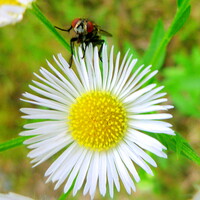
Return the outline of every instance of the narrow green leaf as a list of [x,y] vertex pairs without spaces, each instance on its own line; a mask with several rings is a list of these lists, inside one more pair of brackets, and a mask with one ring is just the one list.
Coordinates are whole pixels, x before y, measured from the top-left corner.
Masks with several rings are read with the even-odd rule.
[[182,138],[181,140],[177,134],[176,138],[176,142],[175,140],[176,144],[176,153],[179,155],[181,155],[182,147],[184,144]]
[[179,8],[180,7],[183,1],[184,0],[177,0],[177,4]]
[[179,9],[181,6],[181,9],[184,9],[189,5],[190,1],[191,0],[177,0],[177,4]]
[[175,16],[171,25],[168,30],[162,38],[162,39],[157,46],[157,47],[154,51],[154,53],[152,57],[150,59],[148,63],[151,64],[158,69],[161,67],[165,55],[166,49],[168,44],[172,38],[180,29],[183,26],[187,19],[190,13],[190,5],[189,7],[190,0],[183,0],[182,2],[180,1],[178,2],[180,6],[177,10],[177,12]]
[[168,150],[171,150],[193,161],[197,164],[200,165],[200,157],[185,139],[178,133],[176,133],[176,136],[172,136],[161,134],[157,138],[158,140],[166,146],[167,146]]
[[149,60],[151,60],[151,59],[159,45],[159,44],[162,40],[164,36],[165,33],[163,23],[160,19],[154,29],[153,34],[152,33],[150,44],[144,55],[144,56],[141,62],[146,65],[151,64],[150,62],[149,64]]
[[35,3],[32,3],[32,8],[31,10],[34,15],[50,30],[58,40],[67,50],[71,52],[71,50],[70,46],[62,36],[61,36],[50,22],[43,14],[40,10]]
[[74,187],[77,177],[76,177],[73,182],[70,188],[67,193],[62,194],[59,198],[58,200],[66,200],[69,194],[70,194]]
[[18,137],[5,142],[0,144],[0,152],[9,149],[22,145],[25,140],[32,137],[28,136],[25,136],[23,137]]
[[189,6],[183,11],[185,12],[181,12],[181,14],[176,17],[169,31],[168,35],[170,38],[174,36],[182,27],[185,23],[189,16],[190,12],[190,6]]

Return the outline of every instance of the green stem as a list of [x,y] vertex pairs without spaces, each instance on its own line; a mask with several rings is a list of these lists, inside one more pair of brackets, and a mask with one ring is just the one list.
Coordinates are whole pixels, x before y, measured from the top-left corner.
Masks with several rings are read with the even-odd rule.
[[35,16],[51,31],[58,40],[67,50],[71,52],[70,50],[70,46],[65,40],[57,31],[55,28],[50,22],[43,14],[36,4],[34,2],[32,5],[32,9],[30,9]]
[[178,32],[185,22],[189,16],[190,12],[190,6],[189,4],[190,0],[183,0],[183,3],[182,3],[180,8],[178,8],[175,16],[170,26],[164,36],[158,47],[155,52],[152,58],[150,63],[154,66],[163,52],[166,48],[169,43],[174,35]]
[[18,137],[5,142],[0,144],[0,152],[3,151],[4,151],[8,149],[22,145],[24,141],[28,139],[29,138],[31,137],[29,136],[26,136],[22,137]]
[[67,193],[62,194],[59,198],[58,200],[66,200],[69,195],[73,189],[75,184],[76,178],[78,177],[76,177],[71,186]]
[[61,195],[58,200],[66,200],[69,195],[73,189],[73,188],[75,184],[75,180],[74,182],[68,191],[68,192]]
[[152,66],[156,66],[156,63],[157,61],[160,57],[163,52],[163,49],[165,49],[170,41],[171,38],[168,37],[168,34],[166,34],[156,50],[152,58],[151,62],[150,62]]

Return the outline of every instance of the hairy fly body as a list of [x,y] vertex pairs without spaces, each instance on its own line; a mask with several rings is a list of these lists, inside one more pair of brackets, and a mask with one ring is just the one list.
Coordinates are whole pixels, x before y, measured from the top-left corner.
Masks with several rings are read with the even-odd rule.
[[81,47],[83,51],[83,58],[85,55],[85,51],[87,46],[91,43],[95,46],[99,45],[100,46],[99,51],[99,56],[101,60],[101,54],[104,41],[105,42],[102,38],[101,40],[101,35],[110,36],[108,37],[112,36],[111,34],[106,31],[101,29],[98,25],[91,21],[87,19],[83,18],[77,18],[73,20],[69,29],[63,29],[56,26],[54,27],[62,31],[66,31],[69,32],[72,30],[74,30],[75,34],[76,34],[74,38],[73,36],[70,41],[71,51],[71,55],[69,63],[69,64],[71,68],[74,51],[74,43],[76,42],[81,44]]

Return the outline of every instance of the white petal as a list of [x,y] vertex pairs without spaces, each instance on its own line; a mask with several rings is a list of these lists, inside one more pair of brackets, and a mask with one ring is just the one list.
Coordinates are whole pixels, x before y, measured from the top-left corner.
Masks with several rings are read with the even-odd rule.
[[102,87],[102,79],[99,63],[99,59],[98,50],[96,46],[94,49],[94,69],[96,77],[96,81],[97,89],[101,89]]
[[137,91],[133,93],[123,100],[124,103],[126,104],[133,103],[135,100],[136,99],[145,93],[153,89],[156,85],[157,84],[153,84],[149,85],[145,87],[144,88]]
[[31,123],[24,125],[24,128],[27,129],[34,129],[41,128],[46,129],[45,131],[53,128],[57,129],[56,128],[66,127],[66,122],[64,121],[59,120],[61,121],[46,121]]
[[109,62],[110,60],[108,70],[108,78],[107,83],[106,90],[109,91],[111,86],[113,74],[113,68],[114,70],[113,62],[113,58],[114,46],[112,46],[110,54]]
[[34,81],[33,79],[33,83],[37,86],[44,90],[45,91],[50,92],[48,93],[54,94],[54,95],[63,99],[67,99],[66,98],[71,100],[72,101],[76,100],[75,99],[71,94],[65,92],[65,94],[61,93],[61,92],[50,87],[37,81]]
[[126,153],[125,149],[122,148],[124,147],[120,145],[118,151],[122,160],[124,164],[129,170],[130,172],[133,176],[137,183],[138,182],[140,181],[140,178],[136,170],[134,165],[133,164],[131,160]]
[[67,178],[70,174],[74,168],[77,162],[79,162],[80,159],[83,152],[83,157],[84,155],[83,149],[81,149],[77,147],[76,149],[75,147],[71,153],[71,155],[67,158],[53,175],[52,178],[52,182],[57,181],[57,182],[54,188],[55,190],[60,187],[61,184],[67,179],[68,179],[67,183],[65,184],[64,191],[66,193],[70,187],[69,185],[71,181],[73,182],[72,178],[74,178],[73,175],[73,173],[70,179]]
[[127,155],[129,155],[129,156],[133,162],[134,162],[142,168],[149,174],[153,175],[153,173],[149,166],[142,160],[144,159],[140,159],[142,158],[138,156],[137,153],[135,153],[132,149],[132,147],[131,147],[126,144],[122,143],[121,145],[124,150],[126,151]]
[[58,146],[53,149],[49,150],[48,152],[43,155],[37,157],[30,162],[32,163],[36,163],[36,164],[32,166],[35,167],[40,164],[42,163],[54,155],[65,147],[66,147],[66,143],[64,142],[62,143]]
[[[127,109],[129,112],[133,112],[133,110],[142,109],[140,110],[144,109],[148,109],[148,107],[151,107],[153,105],[165,102],[168,100],[165,98],[160,98],[162,99],[158,99],[151,101],[149,101],[145,103],[139,104],[135,104],[135,102],[133,102],[128,105],[126,105]],[[163,107],[165,107],[164,105]]]
[[[91,181],[90,182],[91,184],[90,191],[90,195],[93,196],[94,196],[96,190],[98,178],[99,172],[99,152],[95,152],[93,160],[93,165],[91,180],[88,179],[87,181]],[[86,181],[86,186],[87,184],[87,183]],[[88,172],[89,174],[89,171]]]
[[150,164],[155,167],[157,167],[157,166],[154,160],[147,154],[139,147],[132,142],[128,141],[130,140],[125,139],[126,143],[130,146],[135,153],[136,154],[142,158],[143,159]]
[[106,192],[106,182],[107,178],[106,175],[107,167],[106,156],[105,152],[100,152],[99,157],[99,189],[102,196],[105,196]]
[[[137,99],[135,103],[139,104],[143,103],[147,101],[150,101],[149,97],[150,98],[155,94],[164,88],[162,87],[164,86],[159,86],[161,87],[158,87],[141,96],[141,97]],[[160,96],[162,97],[167,94],[165,93],[159,93],[163,95]]]
[[83,193],[85,195],[89,190],[89,193],[92,197],[93,196],[96,190],[97,182],[98,178],[99,164],[99,152],[94,152],[88,172],[86,182]]
[[148,76],[141,81],[138,85],[134,87],[134,91],[138,89],[148,81],[148,80],[154,76],[155,76],[155,73],[156,75],[158,71],[157,70],[152,72],[148,75]]
[[[38,133],[34,130],[32,130],[36,132],[31,132],[31,134],[26,134],[26,136],[30,136],[29,135],[31,136],[34,135],[36,136],[32,137],[31,138],[24,141],[24,144],[28,145],[30,144],[37,143],[44,140],[54,137],[60,134],[64,134],[65,136],[69,137],[69,133],[67,136],[67,131],[64,129],[59,129],[56,133],[55,131],[57,130],[51,131],[50,130],[47,134],[46,131],[44,135],[44,133],[40,134]],[[27,132],[29,133],[28,130]]]
[[172,118],[172,115],[167,113],[163,113],[161,114],[146,114],[136,115],[132,115],[128,116],[128,118],[133,119],[143,120],[156,119],[167,119]]
[[75,145],[77,144],[73,143],[58,157],[48,169],[45,174],[45,176],[48,176],[57,170],[67,158],[70,154],[72,150],[77,146]]
[[[68,131],[67,127],[65,125],[64,127],[57,125],[59,126],[53,125],[55,124],[50,125],[50,123],[52,122],[48,121],[49,123],[49,127],[47,126],[42,126],[38,128],[31,130],[24,131],[19,134],[22,136],[34,136],[34,135],[36,136],[32,138],[25,141],[24,144],[28,144],[29,140],[33,141],[34,140],[34,142],[37,142],[36,138],[38,137],[35,135],[40,135],[40,137],[43,136],[45,138],[51,137],[58,134],[58,133],[63,132],[67,133]],[[35,140],[33,139],[35,138]]]
[[16,5],[11,5],[7,4],[7,6],[5,3],[0,6],[0,27],[7,26],[5,25],[13,24],[22,20],[24,11],[25,11],[25,7]]
[[[57,70],[47,61],[47,62],[49,66],[55,73],[58,77],[64,84],[61,85],[64,86],[65,89],[72,95],[76,94],[77,97],[79,95],[78,88],[74,87],[67,79],[67,76],[66,78]],[[65,84],[66,86],[63,85]],[[58,80],[57,78],[56,80]],[[58,83],[60,83],[59,81]]]
[[108,152],[107,153],[107,162],[109,166],[110,172],[112,174],[111,176],[115,184],[116,188],[119,193],[120,189],[120,186],[118,174],[116,168],[114,161],[114,157],[112,151]]
[[173,130],[170,128],[168,128],[172,125],[171,124],[164,122],[158,121],[142,120],[136,120],[128,122],[130,123],[130,127],[132,127],[132,128],[141,130],[155,133],[163,133],[173,135],[175,135]]
[[107,174],[108,180],[109,192],[112,199],[114,195],[113,182],[113,178],[111,169],[109,163],[107,166]]
[[28,197],[27,197],[17,194],[10,192],[7,194],[0,194],[0,200],[34,200],[32,199]]
[[114,91],[117,96],[121,93],[121,91],[123,88],[129,77],[131,73],[133,68],[135,65],[137,61],[137,59],[135,59],[131,61],[131,58],[133,57],[130,57],[127,62],[125,66],[121,76],[116,86],[115,87]]
[[124,87],[120,95],[120,98],[124,98],[123,99],[127,97],[137,89],[136,85],[137,85],[140,80],[150,71],[150,68],[151,66],[146,67],[138,76],[136,76],[139,71],[140,70],[144,67],[142,65],[132,76],[129,81],[128,80],[127,86]]
[[70,174],[70,175],[65,186],[65,189],[63,190],[67,191],[69,190],[73,183],[73,182],[75,179],[79,170],[81,169],[81,164],[82,166],[83,161],[86,162],[84,160],[87,153],[87,150],[85,149],[84,148],[82,152],[81,150],[81,155],[80,157],[77,161],[71,173]]
[[[30,158],[34,158],[42,155],[43,154],[44,154],[61,145],[62,146],[64,145],[65,146],[67,145],[67,141],[64,136],[60,134],[56,137],[51,138],[41,142],[39,142],[38,147],[34,147],[35,149],[30,152],[27,156]],[[32,146],[29,148],[33,148],[33,146],[29,145]],[[35,145],[34,143],[33,145]]]
[[[68,110],[68,106],[57,102],[52,100],[49,100],[44,98],[38,97],[40,96],[33,95],[29,93],[24,93],[23,96],[31,100],[22,99],[20,100],[31,103],[32,104],[38,105],[46,107],[57,110],[62,111],[66,111]],[[30,101],[32,100],[33,100],[34,101]]]
[[127,137],[132,141],[135,143],[137,143],[138,140],[141,143],[143,143],[147,145],[152,146],[155,148],[157,148],[161,150],[164,149],[166,150],[166,147],[157,140],[156,139],[145,134],[141,132],[131,129],[126,132],[128,132]]
[[166,150],[166,147],[162,145],[159,141],[149,136],[137,131],[131,131],[134,133],[128,134],[126,138],[131,141],[138,145],[140,147],[151,152],[160,157],[166,158],[167,157],[165,153],[162,151],[163,149]]
[[102,51],[102,57],[103,61],[102,59],[103,64],[102,62],[103,66],[102,65],[103,72],[103,83],[102,88],[104,91],[107,87],[108,72],[108,58],[107,51],[107,47],[104,43]]
[[[120,52],[118,52],[116,59],[114,70],[114,72],[111,84],[110,89],[110,91],[112,91],[117,82],[118,72],[119,68],[120,56]],[[128,51],[125,56],[125,58],[128,54]]]
[[52,110],[47,110],[32,108],[21,108],[20,111],[28,115],[22,116],[22,118],[31,119],[52,119],[59,120],[66,119],[67,116],[66,113],[58,111]]
[[116,167],[116,168],[121,179],[128,194],[131,194],[131,187],[135,192],[135,189],[136,191],[135,186],[131,178],[128,173],[127,169],[126,168],[121,160],[121,159],[117,151],[118,150],[113,150],[114,160]]
[[[129,93],[133,88],[136,83],[137,85],[137,81],[133,83],[133,81],[140,71],[144,66],[145,65],[143,65],[139,67],[131,76],[124,87],[123,88],[120,95],[120,98],[122,98],[126,95],[129,94]],[[145,69],[146,70],[147,70],[146,74],[149,70],[150,66]]]
[[90,151],[88,151],[86,157],[85,155],[85,159],[83,163],[77,176],[77,177],[74,187],[73,191],[73,195],[75,195],[79,189],[80,189],[83,184],[84,181],[90,165],[91,160],[93,153]]
[[169,109],[170,108],[166,105],[162,106],[157,105],[153,106],[147,106],[149,105],[145,106],[141,105],[140,106],[136,106],[131,108],[126,108],[128,109],[130,114],[128,115],[139,113],[144,113],[158,111],[165,110],[165,111]]
[[[75,94],[76,94],[76,97],[80,95],[84,90],[83,86],[79,79],[75,73],[70,67],[69,69],[69,65],[66,61],[62,56],[61,54],[58,54],[59,61],[54,57],[54,59],[59,67],[61,68],[64,74],[66,74],[66,75],[69,79],[72,84],[76,89],[77,90]],[[58,62],[60,61],[60,63]]]
[[93,48],[92,44],[90,44],[87,49],[85,53],[86,55],[85,54],[86,60],[86,64],[87,70],[89,81],[90,88],[91,90],[95,90],[97,88],[95,79],[95,75],[93,67]]
[[77,66],[77,70],[80,77],[80,79],[84,88],[85,88],[85,92],[86,91],[90,90],[89,81],[88,73],[87,72],[84,58],[82,58],[83,56],[82,50],[79,46],[78,51],[79,54],[76,57],[75,55],[74,61],[76,65],[78,65],[80,66]]

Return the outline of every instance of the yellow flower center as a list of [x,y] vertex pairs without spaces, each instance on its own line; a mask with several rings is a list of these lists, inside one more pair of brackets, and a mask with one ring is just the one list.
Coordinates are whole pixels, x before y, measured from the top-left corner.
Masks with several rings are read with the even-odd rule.
[[1,0],[0,3],[0,5],[20,5],[20,3],[16,0]]
[[98,91],[90,91],[77,98],[75,103],[71,105],[69,117],[69,130],[71,131],[72,137],[76,140],[78,144],[86,147],[96,151],[100,151],[107,150],[115,146],[123,139],[126,129],[127,119],[127,115],[124,107],[122,103],[115,97],[108,92]]

